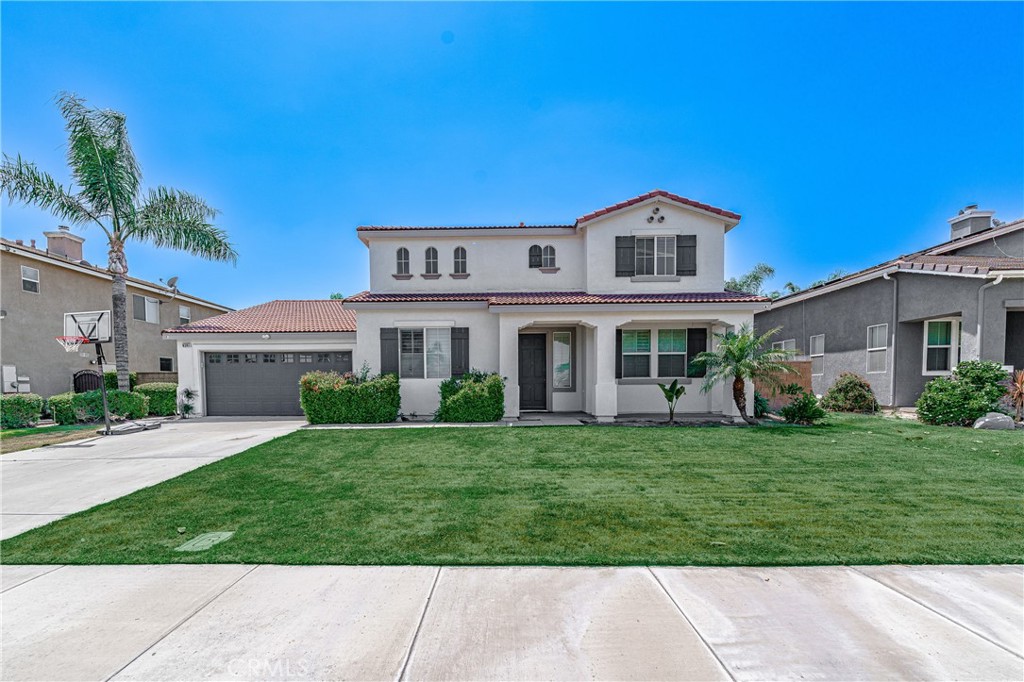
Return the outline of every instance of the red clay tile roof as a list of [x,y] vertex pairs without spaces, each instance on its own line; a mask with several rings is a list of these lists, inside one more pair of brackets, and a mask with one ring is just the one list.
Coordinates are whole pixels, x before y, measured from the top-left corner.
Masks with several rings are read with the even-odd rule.
[[278,300],[212,317],[169,329],[163,331],[175,333],[276,333],[354,332],[356,328],[356,319],[354,311],[343,308],[343,300]]
[[702,292],[635,294],[591,294],[584,292],[567,292],[418,293],[362,293],[347,299],[345,303],[413,303],[436,302],[483,302],[493,306],[514,305],[640,304],[691,303],[733,303],[766,302],[771,299],[750,294],[733,292]]
[[742,218],[739,214],[699,202],[659,189],[655,189],[650,192],[587,214],[577,219],[577,224],[582,223],[642,202],[655,197],[662,197],[672,201],[690,206],[718,215],[738,221]]
[[575,225],[511,225],[505,226],[501,225],[479,226],[396,226],[374,225],[361,226],[357,227],[357,232],[374,232],[407,231],[450,230],[492,230],[515,229],[574,229]]
[[1024,259],[1007,257],[967,256],[922,255],[900,259],[897,263],[897,267],[902,270],[933,272],[946,272],[956,274],[986,274],[992,271],[1017,270],[1024,270]]

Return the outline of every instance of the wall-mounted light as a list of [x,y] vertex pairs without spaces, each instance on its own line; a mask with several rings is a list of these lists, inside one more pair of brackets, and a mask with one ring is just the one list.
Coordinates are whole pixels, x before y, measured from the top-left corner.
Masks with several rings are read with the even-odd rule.
[[271,335],[269,334],[264,334],[260,337],[264,340],[267,340],[271,338]]

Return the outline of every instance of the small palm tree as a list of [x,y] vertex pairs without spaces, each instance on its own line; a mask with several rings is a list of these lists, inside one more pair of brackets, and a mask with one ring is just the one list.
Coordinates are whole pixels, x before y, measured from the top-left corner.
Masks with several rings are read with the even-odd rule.
[[769,339],[780,331],[781,327],[774,328],[757,337],[746,323],[739,330],[714,335],[718,341],[717,350],[701,352],[691,363],[707,369],[701,391],[705,393],[721,382],[732,379],[733,399],[743,419],[751,425],[757,422],[747,415],[745,389],[746,381],[759,380],[770,386],[775,387],[781,385],[780,376],[797,372],[784,361],[797,354],[794,350],[771,349]]
[[124,249],[127,241],[135,240],[184,251],[210,260],[236,262],[237,255],[225,232],[209,223],[218,213],[195,194],[158,186],[143,194],[141,188],[141,172],[128,138],[124,115],[116,111],[87,108],[83,99],[64,92],[57,99],[68,136],[67,160],[76,188],[67,187],[19,156],[12,158],[5,154],[0,169],[0,188],[12,203],[16,201],[48,210],[64,222],[76,225],[99,225],[108,239],[108,269],[112,275],[112,331],[119,389],[129,390],[128,348],[126,306],[126,278],[128,267]]

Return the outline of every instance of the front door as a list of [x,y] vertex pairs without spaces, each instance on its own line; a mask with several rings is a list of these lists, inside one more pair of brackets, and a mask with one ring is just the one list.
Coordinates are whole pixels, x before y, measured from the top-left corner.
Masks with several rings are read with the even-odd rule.
[[519,338],[519,372],[520,410],[545,410],[547,406],[546,373],[546,336],[542,334],[521,334]]

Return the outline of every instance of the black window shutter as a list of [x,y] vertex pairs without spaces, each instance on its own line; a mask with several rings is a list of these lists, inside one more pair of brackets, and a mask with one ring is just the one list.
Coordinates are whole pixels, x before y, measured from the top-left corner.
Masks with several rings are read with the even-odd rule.
[[[707,350],[708,330],[701,328],[691,328],[687,330],[687,355],[688,365],[700,353]],[[688,368],[687,376],[692,377],[704,377],[706,373],[706,368],[702,366],[697,367],[693,366]]]
[[635,238],[631,236],[617,236],[616,241],[615,264],[615,277],[631,277],[635,275]]
[[696,245],[696,235],[681,235],[676,237],[676,252],[677,276],[695,276],[697,272]]
[[622,330],[616,330],[615,359],[615,378],[622,378]]
[[388,374],[399,375],[399,330],[396,328],[380,328],[380,350],[381,354],[380,371],[381,375]]
[[133,318],[137,320],[146,320],[145,303],[145,297],[137,295],[133,295]]
[[453,377],[461,377],[469,371],[469,328],[463,327],[453,327],[451,330],[451,373]]

